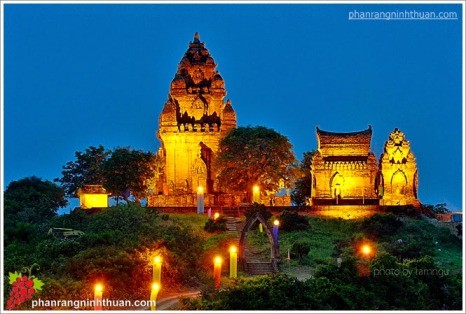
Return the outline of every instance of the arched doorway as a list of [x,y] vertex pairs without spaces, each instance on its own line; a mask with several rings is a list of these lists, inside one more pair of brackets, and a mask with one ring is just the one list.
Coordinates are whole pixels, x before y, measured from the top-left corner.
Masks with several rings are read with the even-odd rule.
[[331,197],[337,200],[342,197],[344,186],[344,178],[340,173],[336,172],[330,179]]
[[248,233],[256,221],[257,221],[263,225],[270,244],[270,261],[274,270],[274,272],[278,272],[278,268],[277,263],[280,258],[279,248],[279,244],[277,240],[273,237],[271,229],[272,228],[263,217],[260,213],[261,212],[257,212],[247,219],[245,224],[241,232],[239,244],[239,252],[238,256],[240,263],[245,270],[246,266],[246,262],[244,254],[245,246],[247,238]]
[[403,171],[401,170],[397,170],[393,175],[391,181],[391,190],[392,194],[397,195],[404,195],[406,191],[405,191],[407,183],[407,180],[405,175]]
[[212,149],[202,142],[200,142],[201,152],[200,157],[204,162],[206,166],[206,183],[205,187],[207,192],[209,193],[213,193],[214,191],[214,182],[212,178],[213,177],[212,172],[212,167],[213,153]]
[[196,192],[198,187],[202,187],[203,189],[207,189],[207,167],[205,163],[201,158],[197,158],[194,162],[193,164],[192,171],[192,191]]

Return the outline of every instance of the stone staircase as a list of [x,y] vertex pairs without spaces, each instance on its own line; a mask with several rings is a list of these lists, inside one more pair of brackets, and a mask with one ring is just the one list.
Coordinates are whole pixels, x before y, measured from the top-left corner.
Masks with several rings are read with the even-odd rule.
[[239,242],[239,233],[237,229],[236,222],[237,221],[236,218],[228,216],[229,217],[225,217],[226,221],[226,225],[227,229],[226,233],[229,234],[233,234],[237,236],[237,246]]
[[246,265],[246,271],[251,274],[254,275],[259,275],[275,273],[271,262],[260,262],[254,261],[256,262],[247,262]]
[[229,217],[235,217],[237,218],[241,216],[243,210],[238,207],[225,207],[221,208],[221,213],[226,216]]
[[[244,253],[246,260],[246,267],[245,271],[252,275],[260,275],[274,273],[274,269],[272,263],[268,262],[260,261],[261,260],[256,256],[260,254],[251,249],[247,243],[245,248]],[[232,216],[228,216],[224,218],[226,219],[227,234],[231,234],[236,236],[236,242],[237,248],[239,245],[239,240],[241,231],[243,226],[240,224],[238,224],[238,219]]]

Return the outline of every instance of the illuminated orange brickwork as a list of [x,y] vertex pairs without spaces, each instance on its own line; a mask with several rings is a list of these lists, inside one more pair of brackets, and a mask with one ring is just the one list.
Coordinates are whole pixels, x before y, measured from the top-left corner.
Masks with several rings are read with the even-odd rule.
[[371,126],[368,129],[363,131],[350,133],[336,133],[323,131],[317,128],[317,132],[318,149],[312,161],[311,172],[313,181],[311,199],[313,204],[344,204],[348,199],[357,200],[362,205],[378,198],[375,190],[377,174],[377,162],[375,156],[370,150],[370,145],[372,133]]
[[403,132],[397,129],[390,133],[389,138],[384,147],[384,151],[380,158],[379,167],[380,171],[379,194],[382,196],[381,205],[409,205],[420,206],[417,194],[418,186],[418,175],[415,157],[410,148],[410,143],[406,139]]
[[[162,205],[156,203],[176,203],[171,205],[177,205],[177,201],[169,196],[182,196],[186,198],[188,194],[193,194],[193,199],[187,199],[178,205],[191,205],[196,202],[194,196],[198,187],[202,186],[206,194],[211,194],[216,191],[215,172],[213,162],[220,140],[232,129],[236,127],[236,116],[230,100],[224,101],[226,93],[224,80],[218,71],[216,63],[196,33],[193,41],[189,43],[189,47],[178,66],[175,76],[171,83],[168,99],[159,118],[159,128],[157,135],[161,142],[162,146],[158,153],[164,162],[164,167],[156,181],[154,194],[162,196],[157,201],[155,196],[149,199],[149,205]],[[206,196],[206,206],[210,198]]]

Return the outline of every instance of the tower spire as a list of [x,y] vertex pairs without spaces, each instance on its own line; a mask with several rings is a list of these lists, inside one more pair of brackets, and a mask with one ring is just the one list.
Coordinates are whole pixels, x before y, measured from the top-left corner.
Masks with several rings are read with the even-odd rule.
[[200,40],[199,33],[197,32],[195,32],[194,37],[194,42],[200,42]]

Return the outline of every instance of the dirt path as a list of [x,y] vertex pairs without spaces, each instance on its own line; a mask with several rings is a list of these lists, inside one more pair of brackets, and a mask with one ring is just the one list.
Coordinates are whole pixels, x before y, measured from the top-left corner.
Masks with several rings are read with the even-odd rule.
[[189,292],[181,293],[177,295],[165,298],[157,301],[157,310],[175,310],[178,304],[181,297],[195,297],[199,295],[200,291],[192,291],[194,292]]
[[[199,295],[201,291],[189,291],[187,292],[177,293],[170,296],[165,297],[161,299],[157,299],[157,304],[156,309],[157,311],[168,310],[176,310],[176,306],[177,306],[181,297],[195,297]],[[135,310],[139,311],[146,311],[150,310],[150,307],[142,307]]]

